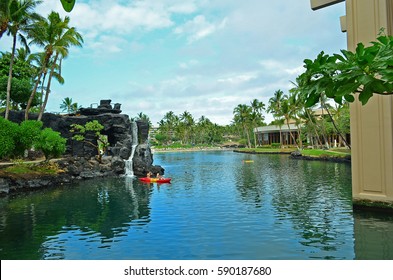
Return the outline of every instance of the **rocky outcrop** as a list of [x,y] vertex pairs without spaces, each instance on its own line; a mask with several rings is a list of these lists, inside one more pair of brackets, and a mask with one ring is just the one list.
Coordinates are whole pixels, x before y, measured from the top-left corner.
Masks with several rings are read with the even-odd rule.
[[135,152],[133,160],[133,165],[134,174],[137,176],[146,176],[147,172],[151,172],[154,174],[161,173],[159,174],[164,174],[164,169],[160,166],[153,166],[153,157],[149,145],[145,143],[146,144],[141,144],[137,146]]
[[[164,170],[161,166],[153,166],[153,159],[150,147],[147,143],[149,127],[147,123],[141,121],[137,121],[137,137],[133,137],[133,131],[131,122],[129,116],[125,114],[120,114],[120,104],[115,104],[113,109],[110,103],[112,100],[101,100],[100,105],[96,108],[89,108],[81,109],[77,114],[67,115],[62,115],[47,113],[43,114],[42,120],[44,127],[49,127],[61,134],[61,136],[67,139],[66,147],[65,158],[57,163],[71,176],[69,180],[91,178],[99,176],[117,175],[125,173],[125,165],[124,161],[129,159],[131,154],[133,145],[138,145],[134,154],[133,163],[134,175],[139,176],[145,176],[148,171],[163,174]],[[89,144],[77,141],[72,139],[71,124],[78,124],[83,125],[96,119],[104,128],[100,133],[107,136],[110,145],[104,155],[100,164],[96,159],[97,153],[97,149]],[[24,111],[11,111],[9,117],[11,121],[19,123],[24,120]],[[86,135],[86,140],[95,143],[94,135]],[[29,114],[29,119],[37,119],[37,114]],[[25,186],[28,183],[20,183]]]

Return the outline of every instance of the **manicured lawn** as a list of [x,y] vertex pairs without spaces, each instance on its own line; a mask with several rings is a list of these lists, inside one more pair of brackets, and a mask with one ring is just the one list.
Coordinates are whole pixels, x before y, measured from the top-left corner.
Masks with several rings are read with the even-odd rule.
[[277,148],[238,148],[240,149],[236,149],[236,151],[250,153],[290,153],[297,150],[295,149],[297,148],[281,148],[283,149]]
[[301,152],[303,156],[320,157],[346,157],[351,155],[351,151],[348,149],[333,149],[329,150],[311,149],[304,149],[306,150],[302,150]]
[[[324,150],[320,149],[307,149],[301,150],[301,154],[304,156],[315,157],[346,157],[351,155],[351,151],[348,149],[339,148],[337,149]],[[241,148],[235,150],[239,152],[250,153],[290,153],[296,151],[296,148],[282,148],[284,149],[276,148]]]

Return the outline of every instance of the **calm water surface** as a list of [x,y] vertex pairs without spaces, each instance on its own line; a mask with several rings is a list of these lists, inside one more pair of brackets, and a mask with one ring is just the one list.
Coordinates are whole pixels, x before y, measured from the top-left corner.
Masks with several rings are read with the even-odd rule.
[[292,160],[284,155],[249,155],[230,152],[193,152],[189,153],[163,153],[154,155],[155,163],[165,167],[167,177],[172,177],[172,184],[144,184],[135,179],[124,177],[86,181],[75,185],[0,198],[0,259],[116,259],[289,259],[393,259],[393,219],[392,215],[363,212],[353,212],[351,198],[351,180],[350,165],[346,164]]

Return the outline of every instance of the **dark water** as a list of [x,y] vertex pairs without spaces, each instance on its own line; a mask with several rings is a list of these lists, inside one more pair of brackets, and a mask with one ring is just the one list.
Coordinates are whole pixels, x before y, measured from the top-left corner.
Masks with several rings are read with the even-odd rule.
[[[302,259],[393,259],[393,219],[391,215],[366,212],[353,212],[351,200],[351,181],[350,166],[346,164],[293,160],[281,155],[248,155],[229,152],[155,153],[155,164],[161,164],[166,170],[166,177],[172,177],[172,184],[152,185],[144,184],[135,179],[123,177],[88,181],[76,185],[0,198],[0,259],[115,259],[279,259],[283,260]],[[245,163],[246,158],[254,161]]]

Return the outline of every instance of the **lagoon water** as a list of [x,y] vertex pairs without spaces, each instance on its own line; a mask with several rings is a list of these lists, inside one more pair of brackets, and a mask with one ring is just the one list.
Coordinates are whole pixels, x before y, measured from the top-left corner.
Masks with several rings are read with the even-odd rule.
[[393,215],[360,211],[353,211],[351,197],[351,175],[350,164],[294,160],[285,155],[251,155],[234,153],[229,151],[210,151],[206,152],[175,152],[154,154],[155,163],[165,167],[167,177],[172,177],[172,184],[146,184],[129,177],[109,178],[81,182],[71,186],[65,186],[0,198],[0,259],[63,259],[86,260],[162,259],[166,260],[249,259],[309,260],[314,259],[393,259]]

